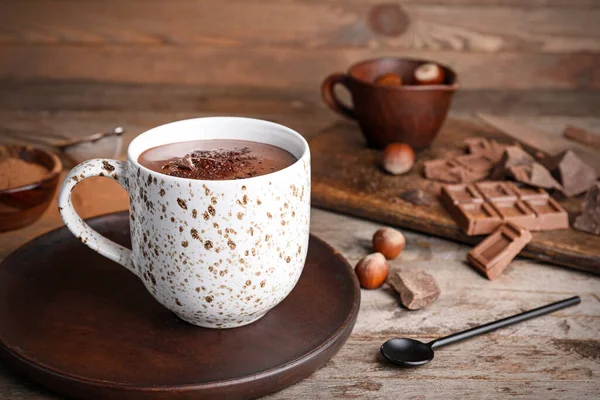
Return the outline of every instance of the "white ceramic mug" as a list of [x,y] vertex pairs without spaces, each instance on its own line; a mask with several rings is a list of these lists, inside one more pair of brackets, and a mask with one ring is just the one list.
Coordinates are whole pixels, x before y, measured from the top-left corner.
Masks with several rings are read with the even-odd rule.
[[[154,128],[136,137],[129,146],[126,161],[95,159],[83,162],[71,170],[63,183],[58,200],[61,216],[71,232],[90,248],[127,268],[141,279],[149,292],[163,305],[188,323],[211,328],[230,328],[246,325],[259,319],[288,295],[300,277],[306,258],[309,235],[310,201],[310,150],[302,135],[286,127],[270,122],[246,118],[212,117],[178,121]],[[255,141],[276,146],[288,151],[298,159],[293,165],[270,174],[238,180],[197,180],[168,176],[149,170],[138,163],[138,156],[147,149],[170,143],[203,139],[231,139]],[[103,176],[117,180],[129,194],[132,249],[128,249],[109,240],[93,230],[76,214],[71,201],[71,192],[80,180],[96,176]]]

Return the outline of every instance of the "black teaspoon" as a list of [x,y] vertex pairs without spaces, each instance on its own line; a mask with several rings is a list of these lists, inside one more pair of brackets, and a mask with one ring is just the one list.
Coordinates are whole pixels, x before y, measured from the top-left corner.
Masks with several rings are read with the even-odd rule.
[[394,364],[401,366],[418,366],[423,365],[431,361],[434,357],[434,349],[486,333],[533,318],[540,316],[574,305],[578,304],[582,301],[579,296],[570,298],[502,319],[463,331],[426,343],[421,342],[417,340],[406,338],[396,338],[386,341],[380,348],[381,354],[389,361]]

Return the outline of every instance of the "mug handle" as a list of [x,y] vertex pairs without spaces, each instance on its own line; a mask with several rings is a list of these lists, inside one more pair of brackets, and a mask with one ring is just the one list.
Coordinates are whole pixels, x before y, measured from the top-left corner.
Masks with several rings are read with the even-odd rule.
[[100,254],[120,264],[137,275],[132,260],[132,251],[108,239],[92,229],[76,212],[72,203],[72,191],[79,182],[90,177],[107,177],[116,181],[127,191],[129,187],[127,173],[127,162],[108,159],[92,159],[83,162],[74,167],[67,175],[62,185],[58,198],[59,211],[66,226],[81,242]]
[[342,115],[352,119],[356,119],[354,110],[341,102],[337,97],[334,90],[336,84],[341,84],[349,90],[347,81],[348,79],[347,75],[342,73],[333,73],[324,80],[321,87],[321,92],[323,100],[332,110]]

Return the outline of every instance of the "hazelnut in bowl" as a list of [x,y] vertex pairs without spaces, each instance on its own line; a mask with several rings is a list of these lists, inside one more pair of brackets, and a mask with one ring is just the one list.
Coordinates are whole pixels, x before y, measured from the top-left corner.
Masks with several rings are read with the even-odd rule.
[[36,147],[16,145],[0,145],[0,232],[12,230],[31,224],[40,217],[50,204],[57,187],[62,166],[59,157],[55,154]]
[[[392,143],[406,143],[416,150],[427,148],[438,133],[448,113],[453,95],[459,87],[457,75],[451,68],[442,64],[427,60],[388,57],[362,61],[351,66],[346,73],[334,73],[325,79],[321,89],[324,102],[335,111],[357,121],[369,146],[382,149]],[[334,88],[339,83],[350,92],[353,105],[344,104],[335,94]]]

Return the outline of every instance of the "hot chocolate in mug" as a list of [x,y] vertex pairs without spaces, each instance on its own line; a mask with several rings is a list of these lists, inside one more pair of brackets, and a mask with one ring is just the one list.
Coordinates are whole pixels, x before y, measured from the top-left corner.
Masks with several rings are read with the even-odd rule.
[[[212,117],[178,121],[154,128],[136,137],[127,149],[127,161],[96,159],[83,162],[71,170],[63,183],[58,200],[60,213],[68,229],[91,249],[123,266],[139,277],[155,299],[182,319],[194,325],[211,328],[229,328],[242,326],[258,320],[279,303],[291,292],[301,275],[306,258],[309,236],[310,202],[310,150],[302,135],[286,127],[270,122],[246,118]],[[171,143],[207,139],[247,140],[274,145],[291,153],[298,160],[286,168],[264,175],[234,180],[200,180],[175,177],[151,171],[138,163],[138,156],[147,149]],[[103,176],[116,180],[129,193],[131,249],[120,246],[91,229],[75,212],[71,199],[71,191],[83,178]]]

